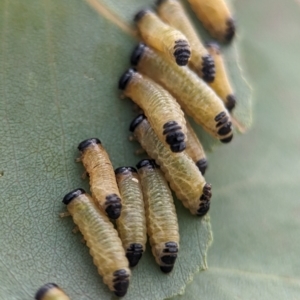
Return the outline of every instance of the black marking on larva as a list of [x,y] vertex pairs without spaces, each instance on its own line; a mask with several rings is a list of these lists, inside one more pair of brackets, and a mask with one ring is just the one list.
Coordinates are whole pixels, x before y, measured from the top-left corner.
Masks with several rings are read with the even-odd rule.
[[138,263],[142,256],[143,252],[143,246],[140,244],[136,243],[132,243],[126,251],[126,256],[129,262],[130,267],[135,267]]
[[184,141],[185,140],[185,136],[183,132],[182,133],[181,128],[176,121],[169,121],[163,125],[164,131],[163,130],[163,135],[165,135],[166,139],[165,139],[167,144],[169,144],[172,152],[182,152],[186,147],[186,145]]
[[39,288],[40,289],[36,292],[35,297],[36,300],[41,300],[48,291],[54,288],[60,288],[54,283],[48,283],[46,284]]
[[135,48],[132,53],[130,60],[131,64],[135,66],[138,65],[139,62],[144,52],[147,47],[144,43],[139,43]]
[[236,101],[236,97],[233,95],[231,94],[227,96],[226,99],[227,100],[226,107],[230,113],[233,109],[234,107],[235,109]]
[[176,40],[175,43],[174,50],[175,50],[173,54],[175,58],[176,62],[179,66],[183,66],[187,65],[189,59],[191,54],[190,47],[187,41],[185,40]]
[[228,134],[232,131],[232,124],[231,122],[227,122],[226,124],[221,127],[218,131],[218,133],[220,136],[224,136]]
[[226,113],[224,112],[219,113],[217,116],[216,116],[214,120],[217,122],[224,118],[226,115]]
[[227,27],[226,32],[224,38],[226,42],[230,42],[233,38],[235,36],[235,32],[236,28],[235,21],[231,18],[229,18],[226,22]]
[[106,208],[105,210],[107,214],[108,217],[112,219],[116,219],[120,217],[122,207],[121,200],[116,194],[111,194],[105,197],[106,201],[105,204]]
[[215,69],[215,64],[213,59],[211,55],[210,56],[209,54],[202,57],[202,70],[201,68],[202,76],[203,80],[210,83],[214,81],[216,72]]
[[139,169],[145,167],[151,168],[153,169],[158,168],[160,167],[156,164],[155,160],[151,159],[144,159],[142,160],[136,164],[137,169]]
[[78,150],[82,152],[87,148],[92,145],[101,144],[101,141],[97,138],[91,138],[86,140],[85,140],[81,142],[78,146]]
[[73,199],[78,197],[79,195],[84,194],[85,194],[85,190],[81,188],[77,188],[79,189],[76,189],[72,191],[65,195],[62,201],[65,205],[68,205]]
[[234,135],[230,135],[229,137],[222,139],[219,140],[223,143],[228,143],[232,140],[233,136]]
[[203,175],[204,175],[208,165],[207,159],[205,158],[203,158],[196,162],[196,165],[202,174]]
[[133,173],[137,173],[137,171],[134,167],[128,166],[130,167],[120,167],[115,169],[115,173],[116,175],[118,174],[130,172]]
[[120,77],[118,85],[119,89],[124,90],[125,90],[132,77],[132,76],[135,72],[135,70],[131,68],[129,69]]
[[203,216],[209,211],[210,205],[210,201],[212,194],[211,189],[211,185],[207,183],[206,183],[202,191],[203,193],[200,198],[200,203],[199,208],[197,211],[197,215],[199,216]]
[[146,119],[146,116],[143,114],[138,115],[135,119],[134,118],[130,125],[129,130],[132,132],[134,132],[138,125],[145,119]]
[[161,271],[164,273],[170,273],[173,269],[174,266],[173,265],[171,266],[160,266]]
[[139,11],[139,13],[138,11],[134,17],[134,22],[138,22],[151,10],[147,9],[143,9]]
[[118,270],[113,273],[114,279],[113,278],[114,286],[113,284],[115,296],[122,297],[127,293],[127,291],[129,284],[129,275],[126,270],[122,269]]

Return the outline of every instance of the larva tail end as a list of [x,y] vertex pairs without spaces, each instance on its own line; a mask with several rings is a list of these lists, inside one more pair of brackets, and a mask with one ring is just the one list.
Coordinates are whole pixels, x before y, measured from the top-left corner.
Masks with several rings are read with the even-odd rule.
[[129,284],[129,279],[130,275],[125,269],[121,269],[119,270],[118,270],[113,273],[114,279],[113,278],[114,286],[113,284],[114,290],[114,292],[117,297],[124,297],[127,292],[127,291]]
[[105,205],[106,207],[105,212],[106,212],[108,217],[111,219],[118,219],[121,213],[122,206],[121,201],[121,199],[115,194],[111,194],[107,196],[106,197]]
[[212,187],[211,184],[206,183],[203,188],[203,193],[200,198],[200,203],[199,208],[197,211],[197,216],[203,217],[202,216],[206,215],[210,208],[210,200],[212,196],[212,192],[211,191]]
[[65,195],[62,201],[65,205],[67,205],[75,198],[76,198],[81,195],[86,193],[84,189],[80,188],[79,188],[77,189],[76,189],[72,191]]
[[126,256],[129,262],[129,266],[131,267],[135,267],[138,263],[142,256],[143,252],[143,247],[141,244],[137,243],[132,243],[134,244],[130,244],[130,246],[126,251]]
[[196,165],[202,174],[203,175],[204,175],[208,165],[207,159],[205,158],[203,158],[196,162]]
[[129,172],[133,173],[137,173],[137,171],[134,167],[128,166],[130,167],[120,167],[116,169],[115,170],[115,174],[117,174],[115,175]]
[[190,46],[186,40],[179,40],[175,41],[174,51],[173,54],[177,65],[182,66],[186,66],[188,63],[189,59],[191,55]]
[[118,85],[119,89],[124,90],[126,89],[126,87],[130,81],[132,77],[132,76],[135,72],[135,70],[131,68],[129,69],[120,77]]
[[202,57],[202,70],[201,68],[202,76],[203,80],[209,83],[214,81],[216,72],[215,69],[215,64],[213,59],[211,55],[210,56],[209,54]]
[[132,65],[137,66],[144,52],[144,50],[148,47],[143,43],[139,43],[135,48],[132,53],[130,60]]
[[236,105],[236,98],[235,96],[231,94],[232,95],[228,95],[226,99],[227,100],[226,107],[230,113],[235,107]]
[[148,166],[146,167],[156,168],[160,167],[156,164],[155,160],[149,159],[145,159],[141,160],[140,162],[138,162],[136,166],[138,170],[139,169],[142,168]]
[[139,13],[138,11],[134,17],[134,22],[139,22],[144,16],[145,15],[151,10],[148,9],[143,9],[139,11]]
[[132,132],[134,132],[137,126],[145,119],[146,119],[146,116],[143,114],[141,114],[137,116],[131,123],[129,129]]
[[36,292],[35,297],[36,300],[42,300],[42,299],[46,293],[50,290],[54,288],[60,288],[54,283],[48,283],[46,284],[39,288],[40,289]]
[[226,21],[226,23],[227,27],[224,39],[226,43],[227,41],[228,43],[232,41],[232,40],[235,35],[236,27],[234,19],[230,18]]
[[85,140],[81,142],[78,146],[78,150],[82,152],[91,145],[101,144],[101,141],[97,138],[92,138]]
[[181,152],[186,148],[185,137],[184,133],[181,131],[182,127],[175,121],[169,121],[163,125],[164,131],[163,130],[163,135],[165,135],[165,140],[168,145],[170,145],[170,148],[172,152]]

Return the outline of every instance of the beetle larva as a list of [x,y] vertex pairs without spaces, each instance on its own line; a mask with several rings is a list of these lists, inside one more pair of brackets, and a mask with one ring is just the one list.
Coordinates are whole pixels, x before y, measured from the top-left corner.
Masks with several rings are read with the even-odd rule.
[[148,118],[153,128],[162,142],[169,146],[172,152],[180,152],[184,150],[186,146],[185,139],[186,141],[186,123],[183,112],[174,98],[163,88],[145,76],[142,75],[132,69],[128,69],[122,76],[119,81],[119,88],[123,90],[125,95],[133,100],[144,112]]
[[134,133],[134,135],[150,157],[156,160],[164,174],[171,187],[175,192],[178,199],[180,199],[185,207],[189,209],[192,214],[200,216],[204,216],[208,211],[210,207],[211,189],[211,185],[205,182],[205,179],[199,171],[197,167],[190,157],[185,153],[183,152],[175,156],[170,155],[170,151],[161,143],[144,115],[140,115],[133,120],[130,126],[130,131]]
[[204,175],[208,165],[205,153],[203,148],[197,136],[192,127],[188,121],[186,121],[187,127],[187,142],[185,151],[188,155],[195,163],[198,168],[202,174],[203,175]]
[[48,283],[39,288],[39,289],[35,295],[35,299],[38,300],[70,300],[70,299],[59,286],[54,283]]
[[107,214],[109,218],[113,219],[117,219],[120,215],[122,206],[121,199],[117,185],[113,168],[110,160],[108,155],[106,151],[101,144],[100,140],[96,138],[92,138],[83,141],[79,144],[78,148],[81,153],[81,157],[80,158],[84,166],[89,177],[91,189],[92,194],[100,208],[104,210]]
[[122,208],[122,212],[116,223],[117,223],[117,228],[125,250],[129,263],[130,267],[133,267],[137,265],[145,250],[147,237],[146,236],[146,223],[145,212],[142,189],[140,184],[139,177],[135,168],[131,167],[118,167],[115,171],[117,181],[120,193],[121,194],[123,203]]
[[138,172],[140,176],[143,192],[145,204],[147,224],[147,230],[152,251],[157,263],[160,267],[161,271],[168,273],[172,271],[176,260],[179,247],[179,233],[178,222],[171,192],[166,181],[154,160],[148,160],[146,159],[141,161],[137,164]]
[[[208,85],[195,74],[186,67],[179,67],[171,63],[158,53],[141,43],[135,49],[131,57],[131,63],[137,66],[138,71],[148,76],[160,84],[170,92],[176,99],[185,111],[189,115],[208,132],[222,142],[227,143],[231,141],[233,136],[231,118],[222,101]],[[149,118],[150,125],[153,126],[151,122]]]
[[208,84],[211,86],[211,87],[223,101],[228,111],[232,111],[236,104],[236,99],[228,77],[224,62],[220,51],[219,45],[215,43],[208,43],[207,46],[209,52],[213,58],[215,62],[216,68],[216,74],[214,82]]
[[83,235],[87,245],[90,249],[90,253],[93,258],[93,262],[97,267],[99,273],[103,278],[104,283],[108,286],[111,291],[114,291],[115,295],[121,297],[125,295],[127,291],[131,274],[122,244],[117,232],[108,218],[95,204],[91,196],[85,193],[84,189],[76,189],[65,195],[62,202],[67,205],[67,209],[73,218],[74,223],[76,224]]
[[182,66],[187,65],[191,54],[190,47],[189,43],[187,39],[181,32],[170,26],[164,23],[155,13],[150,10],[142,10],[136,14],[134,20],[136,23],[142,38],[147,44],[156,49],[164,53],[171,58],[171,60],[176,61],[177,65]]
[[194,28],[184,10],[183,6],[176,0],[159,0],[157,3],[157,11],[162,20],[169,24],[184,34],[187,38],[190,44],[191,48],[191,57],[189,61],[189,65],[204,81],[209,82],[213,82],[215,75],[215,68],[214,61],[202,43]]
[[212,36],[221,41],[230,42],[233,38],[235,34],[235,23],[230,11],[225,1],[223,0],[188,0],[192,8],[204,26],[209,32]]

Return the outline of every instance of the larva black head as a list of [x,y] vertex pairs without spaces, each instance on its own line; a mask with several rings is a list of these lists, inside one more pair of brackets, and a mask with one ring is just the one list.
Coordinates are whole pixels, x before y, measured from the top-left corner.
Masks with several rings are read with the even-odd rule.
[[196,162],[196,165],[202,174],[203,175],[204,175],[208,165],[207,159],[205,158],[203,158]]
[[161,266],[160,267],[161,271],[165,272],[163,273],[167,273],[171,272],[174,266],[175,262],[177,258],[178,248],[178,244],[175,242],[167,242],[166,244],[165,242],[165,247],[163,251],[164,254],[163,255],[161,258],[162,263],[167,265]]
[[233,135],[230,135],[229,137],[222,139],[219,140],[223,143],[227,143],[231,142],[231,141],[233,137]]
[[236,28],[235,21],[231,18],[229,18],[226,22],[227,27],[225,37],[224,36],[225,42],[231,42],[233,38],[235,35]]
[[113,273],[114,279],[113,278],[114,286],[113,284],[115,296],[122,297],[126,295],[129,284],[129,275],[125,269],[121,269],[119,270],[118,270]]
[[232,131],[232,124],[230,121],[226,123],[218,130],[218,134],[221,136],[224,136],[228,134]]
[[201,68],[202,75],[202,79],[207,82],[209,83],[214,81],[215,77],[215,72],[216,74],[215,68],[215,64],[213,59],[211,55],[210,56],[209,54],[202,57],[202,70]]
[[173,54],[176,62],[178,66],[183,66],[187,65],[191,54],[190,47],[190,46],[186,40],[179,40],[175,41],[174,51]]
[[227,100],[226,107],[230,113],[232,111],[236,104],[236,98],[235,96],[231,94],[232,95],[228,95],[226,99]]
[[118,85],[119,89],[124,90],[125,90],[132,77],[132,76],[135,72],[135,70],[131,68],[129,69],[120,77]]
[[142,256],[143,252],[143,246],[140,244],[136,243],[132,243],[128,249],[126,251],[126,256],[129,262],[129,266],[131,267],[135,267],[138,263]]
[[143,114],[141,114],[137,116],[131,123],[129,129],[132,132],[134,132],[137,126],[145,119],[146,119],[146,116]]
[[42,300],[42,299],[48,291],[54,288],[60,288],[54,283],[48,283],[46,284],[39,288],[40,289],[36,292],[35,297],[36,300]]
[[150,167],[154,169],[154,168],[158,168],[159,167],[156,163],[155,160],[149,159],[145,159],[141,160],[140,162],[138,162],[136,166],[138,170],[139,169],[148,166],[146,167]]
[[78,150],[82,152],[91,145],[100,144],[101,144],[101,141],[97,138],[91,138],[86,140],[85,140],[81,142],[78,146]]
[[204,187],[203,188],[203,193],[200,198],[200,203],[199,208],[197,211],[197,216],[203,217],[209,210],[210,206],[210,200],[212,196],[211,188],[212,190],[212,188],[211,184],[206,183]]
[[115,194],[111,194],[107,196],[106,197],[105,205],[106,207],[105,212],[106,212],[108,217],[111,219],[118,219],[121,213],[122,206],[121,201],[121,199]]
[[134,22],[138,22],[149,12],[151,12],[151,10],[147,9],[143,9],[139,11],[139,13],[138,11],[134,17]]
[[81,195],[86,193],[84,189],[80,188],[76,189],[72,191],[65,195],[62,202],[66,205],[67,205],[74,199]]
[[115,172],[116,176],[118,174],[127,173],[125,172],[137,173],[137,171],[134,167],[130,167],[130,166],[128,167],[120,167],[116,169],[115,168]]
[[140,43],[135,47],[134,51],[133,51],[130,59],[131,63],[133,66],[137,66],[144,52],[147,47],[144,43]]
[[166,137],[165,142],[169,145],[172,152],[176,153],[181,152],[186,148],[185,137],[185,136],[181,129],[182,129],[180,125],[175,121],[169,121],[163,125],[164,130],[163,133]]

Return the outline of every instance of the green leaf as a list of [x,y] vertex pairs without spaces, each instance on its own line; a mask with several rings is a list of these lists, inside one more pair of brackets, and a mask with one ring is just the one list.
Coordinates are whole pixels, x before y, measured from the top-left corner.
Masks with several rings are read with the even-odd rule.
[[231,145],[216,150],[210,157],[210,170],[208,179],[213,183],[214,195],[211,212],[212,227],[214,232],[214,242],[208,254],[209,270],[195,276],[193,283],[187,286],[185,296],[172,298],[178,300],[206,300],[215,299],[224,300],[241,299],[245,300],[256,299],[299,299],[300,291],[300,237],[299,233],[300,219],[300,211],[299,196],[300,192],[299,177],[300,164],[299,155],[299,121],[300,101],[299,69],[300,37],[300,1],[281,1],[277,0],[255,1],[235,1],[240,34],[243,38],[242,53],[253,84],[257,101],[254,110],[255,122],[250,134],[238,137]]
[[[138,145],[128,142],[128,126],[135,114],[132,110],[132,104],[127,100],[121,100],[117,85],[119,77],[129,65],[129,56],[136,42],[128,25],[134,13],[140,8],[151,5],[152,1],[142,1],[132,0],[115,4],[110,1],[76,0],[55,1],[47,0],[9,1],[0,1],[0,33],[1,37],[0,52],[0,91],[1,153],[0,164],[3,175],[0,179],[1,197],[0,242],[1,246],[0,263],[0,299],[31,299],[38,288],[46,282],[55,282],[64,288],[73,299],[110,299],[113,295],[102,282],[86,246],[80,242],[82,237],[71,232],[74,225],[71,219],[61,219],[58,214],[66,209],[61,202],[64,195],[71,190],[78,187],[88,188],[88,182],[81,179],[82,165],[74,162],[78,152],[76,148],[79,142],[90,137],[99,137],[110,154],[114,167],[135,164],[140,159],[133,154]],[[138,267],[133,270],[133,276],[127,299],[162,299],[181,293],[196,272],[206,268],[206,253],[212,239],[209,217],[198,219],[192,216],[176,201],[180,225],[181,245],[180,254],[173,273],[167,276],[161,273],[148,249]],[[230,71],[239,75],[233,47],[229,52],[232,57]],[[214,180],[224,178],[225,169]],[[248,96],[240,102],[248,102]],[[244,91],[249,96],[249,89]],[[249,117],[249,111],[244,114]]]

